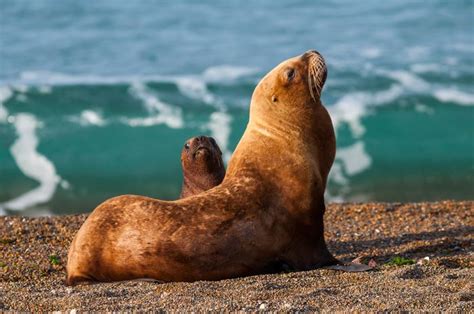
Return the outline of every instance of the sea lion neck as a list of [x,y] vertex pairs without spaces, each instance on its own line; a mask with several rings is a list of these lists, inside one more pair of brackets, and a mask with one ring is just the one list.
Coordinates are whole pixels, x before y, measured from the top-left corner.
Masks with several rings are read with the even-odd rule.
[[225,170],[221,170],[211,174],[195,175],[184,175],[183,178],[182,190],[179,198],[184,198],[190,196],[195,195],[208,190],[220,184],[225,176]]

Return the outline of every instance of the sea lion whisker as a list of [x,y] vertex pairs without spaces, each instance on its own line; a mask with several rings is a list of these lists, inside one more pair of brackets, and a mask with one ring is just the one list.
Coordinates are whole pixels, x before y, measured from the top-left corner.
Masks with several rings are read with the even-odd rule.
[[323,84],[324,84],[324,80],[323,76],[325,76],[324,72],[326,71],[326,68],[324,60],[322,57],[315,57],[310,60],[312,62],[309,66],[313,79],[313,87],[319,98],[321,93],[321,92]]
[[310,95],[313,100],[313,101],[317,101],[316,100],[313,90],[313,84],[312,80],[313,80],[312,74],[311,72],[312,66],[309,65],[308,68],[308,84]]
[[[318,98],[320,95],[319,91],[318,87],[319,87],[317,71],[316,70],[314,64],[310,64],[309,68],[311,80],[310,92],[312,97],[315,102],[316,100],[315,94]],[[314,59],[311,59],[312,63],[314,63]]]

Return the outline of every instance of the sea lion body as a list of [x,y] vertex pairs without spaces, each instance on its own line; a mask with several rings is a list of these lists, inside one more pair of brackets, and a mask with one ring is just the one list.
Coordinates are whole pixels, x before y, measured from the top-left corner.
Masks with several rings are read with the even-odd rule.
[[323,58],[314,50],[283,62],[266,75],[257,86],[252,97],[249,123],[229,163],[227,173],[222,184],[200,194],[171,202],[140,196],[126,195],[109,199],[95,209],[78,232],[69,251],[67,269],[67,284],[73,284],[83,281],[113,281],[146,278],[167,281],[215,280],[261,273],[274,263],[284,263],[296,270],[306,270],[338,262],[328,251],[324,239],[323,217],[324,211],[324,193],[327,177],[335,155],[335,138],[331,120],[319,98],[326,76],[326,68]]
[[225,176],[225,169],[221,151],[215,140],[211,137],[201,136],[197,136],[186,141],[181,153],[181,161],[183,176],[183,183],[180,198],[184,198],[204,192],[220,184]]

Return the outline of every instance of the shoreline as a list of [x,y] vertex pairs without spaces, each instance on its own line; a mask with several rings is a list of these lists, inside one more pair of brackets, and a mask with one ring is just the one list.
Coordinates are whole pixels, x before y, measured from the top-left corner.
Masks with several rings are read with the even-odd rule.
[[362,273],[346,273],[327,269],[255,276],[211,282],[203,281],[192,283],[161,283],[138,281],[99,284],[68,287],[64,285],[66,257],[70,242],[87,216],[87,214],[33,218],[17,216],[0,216],[0,310],[43,311],[62,310],[172,310],[259,310],[300,311],[395,310],[466,311],[474,308],[474,201],[444,201],[425,203],[357,203],[329,204],[325,214],[326,241],[331,252],[338,258],[347,262],[359,257],[365,262],[373,258],[378,265],[374,270]]

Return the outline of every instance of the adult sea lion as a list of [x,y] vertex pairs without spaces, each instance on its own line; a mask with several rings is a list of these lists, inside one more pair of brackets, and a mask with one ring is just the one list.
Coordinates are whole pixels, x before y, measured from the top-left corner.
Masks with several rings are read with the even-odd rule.
[[67,268],[67,284],[71,285],[83,281],[114,281],[147,278],[165,281],[217,280],[266,272],[269,264],[282,263],[296,270],[305,270],[338,263],[328,250],[324,239],[323,216],[325,208],[324,193],[328,174],[335,155],[335,138],[331,119],[319,99],[328,72],[323,58],[317,51],[308,51],[302,55],[284,61],[268,73],[255,88],[250,105],[249,123],[229,163],[226,176],[221,184],[203,193],[175,201],[164,201],[141,196],[129,195],[119,196],[105,201],[92,212],[76,235],[69,250]]
[[181,161],[183,176],[183,183],[180,198],[183,198],[198,194],[214,187],[221,183],[225,175],[225,169],[222,157],[222,152],[213,137],[199,136],[187,140],[181,152]]

